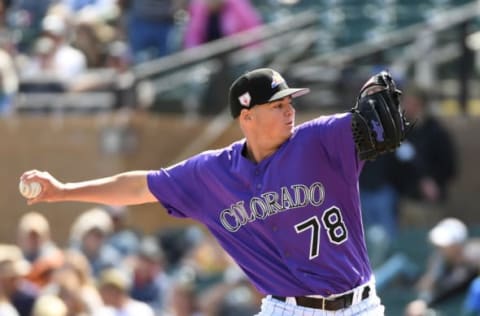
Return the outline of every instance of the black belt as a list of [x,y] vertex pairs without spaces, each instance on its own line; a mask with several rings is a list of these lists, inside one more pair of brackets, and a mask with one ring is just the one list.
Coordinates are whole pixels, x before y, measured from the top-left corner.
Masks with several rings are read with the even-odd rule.
[[[295,297],[296,305],[310,308],[326,310],[330,311],[334,311],[350,307],[352,305],[353,297],[353,292],[331,299],[317,298],[305,296],[299,296]],[[370,286],[365,286],[362,291],[361,298],[365,299],[369,297],[370,290]],[[285,302],[287,298],[285,297],[272,295],[272,298]]]

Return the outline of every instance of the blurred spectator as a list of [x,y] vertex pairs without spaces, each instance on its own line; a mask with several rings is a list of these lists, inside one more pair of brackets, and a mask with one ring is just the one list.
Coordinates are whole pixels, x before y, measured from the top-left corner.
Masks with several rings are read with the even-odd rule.
[[225,270],[223,274],[223,278],[220,282],[201,292],[199,296],[199,303],[203,314],[214,316],[218,315],[227,316],[233,316],[254,315],[258,312],[262,295],[255,289],[251,285],[248,281],[243,271],[231,260],[229,260],[230,264]]
[[153,316],[154,312],[146,303],[140,302],[129,297],[128,293],[131,283],[127,275],[118,269],[111,268],[103,271],[100,275],[98,281],[98,285],[101,295],[106,306],[97,310],[92,314],[95,316],[114,316],[118,315],[127,316],[136,316],[140,315],[145,316]]
[[[236,285],[224,292],[220,301],[217,305],[209,305],[214,307],[214,312],[212,316],[216,315],[227,316],[235,316],[254,315],[258,313],[260,309],[260,303],[256,299],[255,294],[253,290],[247,283],[240,285]],[[220,288],[216,290],[225,290],[220,287]]]
[[88,11],[94,12],[104,19],[111,19],[115,17],[118,13],[117,0],[61,0],[62,3],[72,12],[76,15]]
[[114,41],[109,44],[107,48],[107,54],[105,63],[105,67],[117,70],[119,75],[126,73],[129,69],[131,65],[131,53],[126,43],[121,41]]
[[475,316],[480,315],[480,276],[477,276],[470,284],[467,293],[462,307],[462,311],[461,316]]
[[17,242],[25,258],[32,263],[39,258],[44,256],[48,256],[52,253],[55,253],[60,251],[51,238],[50,226],[48,221],[45,216],[37,212],[28,212],[21,217],[18,224],[17,233]]
[[13,2],[13,0],[3,0],[1,1],[0,2],[0,24],[1,28],[5,27],[5,26],[7,22],[7,12],[11,6]]
[[0,288],[5,299],[11,303],[17,311],[20,316],[30,316],[33,308],[34,303],[38,294],[38,289],[24,278],[28,273],[30,269],[30,264],[24,259],[20,249],[16,246],[12,245],[0,245]]
[[69,309],[68,315],[91,315],[92,312],[104,304],[103,303],[92,278],[89,263],[83,254],[77,251],[67,250],[64,254],[64,264],[54,272],[50,282],[41,292],[60,296]]
[[73,82],[69,87],[70,91],[80,92],[85,91],[113,91],[115,94],[115,108],[132,108],[137,107],[135,89],[135,78],[131,68],[131,58],[129,49],[126,43],[119,41],[115,41],[107,45],[104,67],[93,69],[84,73]]
[[381,290],[385,289],[388,286],[394,281],[399,281],[405,284],[413,284],[418,278],[421,272],[420,268],[417,265],[414,261],[409,258],[406,254],[401,251],[396,251],[393,253],[378,266],[374,270],[374,272],[376,283],[377,288]]
[[253,28],[261,24],[261,17],[249,0],[192,0],[189,5],[189,20],[185,32],[185,47],[188,48],[192,47]]
[[38,37],[42,31],[41,23],[47,12],[51,6],[58,2],[58,0],[14,0],[9,10],[9,24],[11,28],[17,30],[17,36],[20,35],[18,46],[18,50],[22,53],[26,53],[29,52],[34,41]]
[[195,291],[195,273],[190,269],[183,269],[178,271],[168,294],[165,311],[162,315],[169,316],[200,316],[197,293]]
[[15,67],[14,62],[10,55],[4,50],[0,48],[0,116],[8,114],[13,111],[15,103],[15,98],[18,91],[19,82]]
[[84,53],[70,45],[68,41],[68,26],[64,16],[54,14],[50,14],[43,19],[42,24],[42,36],[35,42],[34,54],[31,59],[22,68],[22,76],[26,79],[39,79],[46,76],[57,80],[64,85],[67,90],[68,85],[86,70],[87,62]]
[[398,226],[396,218],[398,194],[392,184],[392,171],[394,164],[394,157],[392,153],[380,156],[375,160],[366,162],[360,176],[360,184],[362,208],[365,226],[380,225],[386,230],[388,236],[393,236],[397,233]]
[[429,259],[427,269],[418,282],[416,287],[418,291],[418,299],[424,300],[428,307],[434,305],[465,291],[470,283],[478,274],[478,268],[480,260],[480,239],[468,238],[468,231],[466,225],[458,219],[454,218],[445,218],[436,224],[429,232],[429,241],[435,248]]
[[69,44],[68,39],[68,25],[63,17],[54,15],[53,14],[45,17],[42,23],[42,30],[44,35],[52,39],[54,44],[54,50],[52,56],[52,68],[48,69],[49,70],[63,80],[68,80],[82,73],[86,68],[86,58],[83,53]]
[[37,300],[34,305],[32,316],[68,316],[68,311],[67,307],[63,301],[59,297],[52,295],[41,295]]
[[416,300],[412,302],[411,302],[407,305],[405,309],[404,316],[438,316],[434,310],[428,307],[426,303],[422,300]]
[[110,206],[105,208],[105,210],[110,217],[113,225],[113,228],[106,242],[108,244],[112,246],[119,251],[123,258],[134,254],[139,250],[139,236],[132,228],[128,227],[128,210],[126,207],[114,206]]
[[[8,295],[5,291],[3,287],[3,285],[0,281],[0,315],[5,316],[18,316],[18,314],[16,310],[12,304],[11,305],[10,299]],[[4,264],[5,259],[9,260],[8,251],[10,246],[6,245],[0,245],[0,270]],[[21,259],[21,254],[19,250],[17,248],[18,252],[18,255]],[[4,248],[6,247],[7,249]]]
[[63,263],[63,256],[61,251],[51,239],[50,225],[43,214],[36,212],[30,212],[23,215],[19,221],[17,231],[17,242],[24,256],[32,265],[28,275],[26,277],[37,286],[41,287],[47,283],[53,271]]
[[116,94],[116,101],[115,108],[133,108],[137,106],[135,86],[135,77],[132,71],[131,65],[132,63],[131,53],[126,43],[120,41],[116,41],[109,44],[107,48],[107,54],[105,64],[105,66],[115,72],[114,76],[115,80],[112,84],[111,88]]
[[81,282],[79,277],[74,270],[67,268],[58,268],[53,275],[52,282],[49,284],[48,293],[58,296],[64,303],[68,310],[67,315],[70,316],[82,316],[87,315],[91,312],[88,307],[87,303],[82,296],[81,286]]
[[64,262],[64,257],[62,251],[53,252],[47,256],[43,256],[39,258],[33,263],[30,271],[26,278],[34,284],[40,289],[47,285],[50,282],[54,272],[62,266]]
[[379,157],[374,161],[366,161],[360,177],[360,194],[362,210],[362,215],[365,227],[365,234],[369,258],[374,269],[377,289],[380,291],[387,287],[395,280],[401,280],[410,283],[414,281],[418,277],[419,269],[416,264],[411,261],[406,254],[395,250],[395,244],[400,224],[399,211],[399,193],[394,185],[394,180],[396,163],[394,153],[388,153]]
[[16,30],[12,24],[13,22],[11,18],[12,12],[13,0],[2,0],[0,3],[0,49],[11,55],[12,57],[16,55],[18,51],[17,45],[19,40],[18,37],[18,30]]
[[209,235],[205,235],[189,252],[185,253],[178,268],[173,275],[172,282],[172,289],[167,298],[166,311],[167,315],[178,316],[203,315],[207,316],[228,315],[227,311],[230,307],[240,315],[252,315],[260,308],[256,293],[248,283],[243,272],[221,248],[217,241]]
[[70,235],[70,241],[72,249],[76,249],[85,255],[90,265],[93,276],[98,277],[101,271],[107,268],[114,267],[121,264],[121,254],[114,248],[105,242],[112,231],[112,222],[110,218],[102,208],[93,208],[81,214],[73,223]]
[[407,119],[416,123],[404,142],[396,151],[396,157],[398,161],[395,177],[397,188],[402,195],[415,200],[434,202],[444,201],[448,194],[448,186],[456,175],[457,167],[456,149],[448,131],[430,111],[429,97],[428,92],[419,87],[407,87],[403,96],[402,101]]
[[63,269],[69,269],[75,272],[78,277],[80,284],[78,290],[83,300],[87,306],[90,311],[92,311],[99,306],[103,304],[99,293],[96,287],[94,278],[93,278],[89,263],[86,257],[81,253],[77,251],[67,250],[65,252],[65,260],[64,264]]
[[75,22],[73,30],[74,35],[72,41],[72,46],[82,51],[86,58],[87,64],[87,68],[99,68],[104,66],[105,54],[105,47],[107,43],[114,40],[115,32],[112,28],[102,21],[97,13],[90,10],[77,14],[75,17]]
[[170,54],[174,49],[172,46],[173,41],[172,36],[175,30],[175,15],[177,11],[184,7],[185,0],[119,0],[120,4],[123,9],[128,21],[126,27],[128,41],[133,53],[133,63],[139,63]]
[[[63,92],[68,89],[66,83],[61,80],[55,75],[52,74],[50,69],[53,67],[53,55],[55,48],[54,40],[46,36],[40,36],[34,41],[32,55],[26,58],[19,58],[19,69],[21,77],[21,81],[20,90],[23,92]],[[45,70],[45,75],[41,77],[41,73]]]
[[392,243],[395,239],[399,225],[398,212],[398,193],[396,189],[393,185],[393,177],[394,157],[392,152],[378,157],[375,161],[367,161],[362,170],[359,183],[363,222],[364,222],[366,239],[371,263],[374,268],[378,267],[386,259]]
[[185,259],[197,246],[205,238],[205,234],[196,226],[188,226],[186,227],[179,227],[167,229],[162,229],[156,234],[156,238],[158,239],[162,249],[164,250],[166,261],[166,269],[169,274],[174,274],[176,270],[182,267],[183,262]]
[[480,276],[477,276],[471,283],[468,290],[463,306],[462,316],[476,316],[480,315]]
[[197,290],[201,292],[205,289],[211,286],[223,281],[225,271],[231,266],[231,257],[222,249],[217,241],[209,234],[196,244],[196,245],[184,258],[182,262],[183,266],[192,267],[194,270],[196,283],[195,285]]
[[138,253],[133,259],[133,265],[132,270],[133,278],[130,290],[130,294],[132,298],[146,303],[154,310],[156,314],[160,314],[164,307],[166,294],[168,293],[170,283],[169,278],[164,271],[164,257],[163,252],[156,239],[150,236],[146,236],[142,241]]
[[15,308],[13,306],[9,301],[8,298],[2,297],[1,296],[4,294],[0,294],[0,309],[0,315],[5,316],[17,316],[19,315]]

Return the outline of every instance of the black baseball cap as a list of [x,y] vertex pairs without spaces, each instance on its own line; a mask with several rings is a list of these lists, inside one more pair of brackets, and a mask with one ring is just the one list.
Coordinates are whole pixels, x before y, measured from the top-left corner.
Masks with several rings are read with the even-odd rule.
[[306,94],[310,91],[308,88],[289,88],[285,80],[279,73],[272,69],[268,68],[261,68],[246,73],[235,80],[231,86],[229,92],[229,103],[232,116],[236,118],[239,116],[242,109],[248,109],[253,107],[253,106],[279,100],[287,96],[297,97]]

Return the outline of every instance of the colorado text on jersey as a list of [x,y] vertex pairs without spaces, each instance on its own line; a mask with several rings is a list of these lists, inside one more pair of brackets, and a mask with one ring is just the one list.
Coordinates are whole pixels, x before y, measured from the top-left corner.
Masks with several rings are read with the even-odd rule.
[[309,204],[316,206],[322,205],[325,197],[325,192],[323,184],[319,182],[315,182],[309,186],[302,184],[291,185],[290,189],[284,185],[280,189],[280,193],[273,191],[269,191],[257,196],[251,197],[247,207],[245,201],[239,201],[231,205],[228,209],[224,209],[220,214],[220,221],[225,229],[232,232],[238,231],[243,225],[258,219],[264,219],[267,217],[284,211],[303,207]]

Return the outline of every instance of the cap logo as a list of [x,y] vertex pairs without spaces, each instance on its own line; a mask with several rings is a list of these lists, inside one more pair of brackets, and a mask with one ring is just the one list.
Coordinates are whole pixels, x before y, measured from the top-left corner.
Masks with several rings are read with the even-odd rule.
[[247,92],[238,97],[239,103],[246,107],[250,107],[251,99],[251,97],[249,93]]
[[284,78],[277,72],[273,71],[272,77],[272,81],[271,86],[272,89],[277,87],[281,84],[285,82]]

